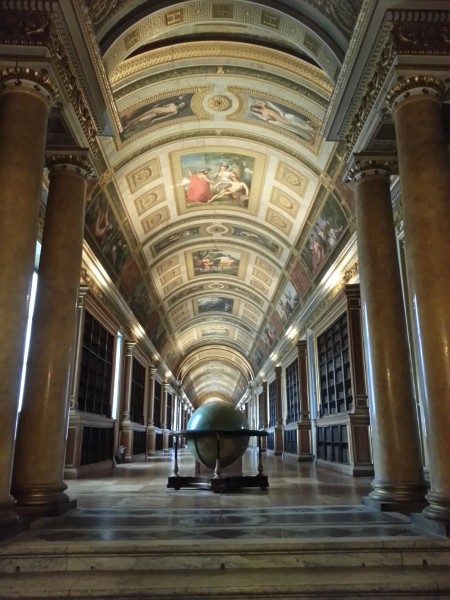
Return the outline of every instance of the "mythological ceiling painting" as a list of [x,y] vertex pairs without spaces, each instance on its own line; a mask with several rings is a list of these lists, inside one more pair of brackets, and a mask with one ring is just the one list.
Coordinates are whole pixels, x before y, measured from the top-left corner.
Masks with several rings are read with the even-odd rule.
[[239,402],[248,385],[287,336],[332,262],[337,260],[353,231],[352,205],[338,181],[344,151],[336,143],[323,140],[324,121],[346,47],[360,7],[356,0],[344,2],[297,1],[291,2],[105,2],[85,0],[111,91],[110,130],[101,137],[105,171],[96,182],[86,210],[86,237],[171,372],[181,382],[194,406],[213,396]]

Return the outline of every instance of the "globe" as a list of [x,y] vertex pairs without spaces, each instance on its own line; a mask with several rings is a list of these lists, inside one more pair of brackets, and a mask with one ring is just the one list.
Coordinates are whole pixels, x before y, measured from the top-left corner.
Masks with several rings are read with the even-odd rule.
[[[248,446],[249,436],[229,435],[225,432],[236,432],[249,429],[248,421],[243,413],[225,400],[212,399],[207,401],[195,411],[188,422],[186,431],[196,432],[195,436],[186,435],[186,443],[191,453],[198,462],[211,469],[215,469],[217,454],[217,440],[213,430],[221,430],[220,439],[220,464],[222,468],[229,466],[239,459],[244,453]],[[210,433],[204,435],[198,434],[202,431],[209,431]]]

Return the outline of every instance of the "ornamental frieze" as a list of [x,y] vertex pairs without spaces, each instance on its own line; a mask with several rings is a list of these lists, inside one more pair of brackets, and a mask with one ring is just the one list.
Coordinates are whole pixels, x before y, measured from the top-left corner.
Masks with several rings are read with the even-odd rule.
[[40,12],[17,10],[0,10],[0,21],[1,25],[0,34],[0,43],[7,45],[46,46],[49,40],[50,22],[50,14],[46,12]]

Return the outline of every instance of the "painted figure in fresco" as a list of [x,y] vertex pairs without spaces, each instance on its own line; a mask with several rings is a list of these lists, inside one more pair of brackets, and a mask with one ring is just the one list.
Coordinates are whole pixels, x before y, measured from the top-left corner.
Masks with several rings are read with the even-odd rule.
[[210,202],[212,198],[211,185],[212,183],[208,176],[209,168],[206,168],[196,172],[189,171],[189,182],[187,190],[187,201],[190,203],[203,203]]
[[181,96],[175,101],[164,103],[157,103],[143,113],[131,118],[126,124],[126,128],[130,131],[136,129],[140,130],[145,128],[156,122],[175,116],[183,109],[187,106],[183,96]]
[[218,191],[216,193],[208,202],[212,202],[217,199],[227,196],[234,200],[239,200],[243,197],[248,198],[250,190],[247,184],[241,180],[239,173],[240,169],[236,164],[232,168],[227,164],[222,164],[214,175],[214,181],[213,188]]
[[265,100],[257,99],[250,107],[250,111],[259,118],[269,123],[278,125],[295,133],[309,142],[314,136],[314,130],[309,119],[305,119],[301,115],[288,112],[271,102]]

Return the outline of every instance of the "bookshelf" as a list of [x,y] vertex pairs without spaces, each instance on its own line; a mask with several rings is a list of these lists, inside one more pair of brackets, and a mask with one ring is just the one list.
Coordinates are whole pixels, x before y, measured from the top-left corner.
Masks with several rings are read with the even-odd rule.
[[345,305],[342,312],[316,339],[318,379],[318,417],[316,421],[316,444],[318,461],[323,461],[341,471],[357,476],[373,475],[370,436],[370,427],[361,323],[361,309],[359,285],[353,284],[345,287]]

